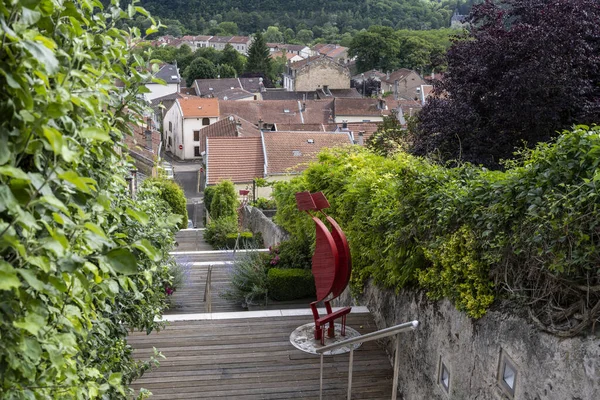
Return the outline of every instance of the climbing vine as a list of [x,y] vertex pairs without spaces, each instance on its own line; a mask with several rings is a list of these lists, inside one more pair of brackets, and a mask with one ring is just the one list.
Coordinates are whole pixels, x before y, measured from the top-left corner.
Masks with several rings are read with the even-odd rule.
[[126,339],[128,330],[139,329],[149,332],[160,327],[155,321],[165,305],[164,287],[170,281],[168,252],[172,248],[174,231],[180,220],[156,192],[148,190],[135,199],[130,196],[125,179],[130,166],[122,140],[139,121],[144,105],[139,99],[143,83],[151,79],[149,66],[140,55],[130,56],[129,48],[141,36],[137,28],[128,32],[115,28],[119,21],[146,12],[132,3],[125,12],[115,2],[105,8],[96,0],[8,0],[0,3],[0,166],[0,399],[37,399],[124,398],[132,396],[128,384],[151,365],[152,360],[135,361]]

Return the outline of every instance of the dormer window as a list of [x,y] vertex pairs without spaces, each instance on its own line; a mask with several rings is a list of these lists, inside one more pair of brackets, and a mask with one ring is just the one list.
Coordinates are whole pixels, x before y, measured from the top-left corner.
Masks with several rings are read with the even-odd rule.
[[302,156],[302,154],[300,150],[293,150],[292,152],[293,156],[297,157]]
[[307,142],[309,144],[314,144],[314,139],[308,139]]

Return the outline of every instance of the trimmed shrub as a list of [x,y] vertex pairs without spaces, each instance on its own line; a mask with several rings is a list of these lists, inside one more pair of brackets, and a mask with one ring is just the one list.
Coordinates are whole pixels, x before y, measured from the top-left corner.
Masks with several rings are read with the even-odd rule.
[[268,294],[271,299],[281,301],[300,299],[310,297],[316,296],[314,279],[310,270],[294,268],[281,269],[279,268],[272,268],[268,271],[267,280]]
[[216,249],[224,249],[227,245],[227,235],[233,234],[237,235],[237,220],[236,216],[228,216],[217,219],[213,219],[206,227],[204,234],[204,239]]
[[[256,248],[257,246],[254,239],[252,232],[240,232],[240,239],[238,244],[238,248],[243,249],[247,249]],[[234,249],[235,245],[237,239],[238,233],[231,233],[226,236],[226,247],[229,249]]]
[[183,229],[187,228],[188,219],[187,206],[187,201],[183,190],[177,183],[172,180],[161,178],[147,178],[142,184],[143,189],[153,187],[160,189],[160,197],[168,203],[171,208],[173,213],[181,216],[182,219],[179,224],[179,228]]
[[233,216],[237,216],[238,197],[235,191],[234,184],[230,181],[223,181],[215,186],[210,205],[209,211],[212,219],[218,219],[222,217]]
[[257,208],[264,210],[272,210],[277,208],[276,200],[272,199],[268,199],[263,197],[258,197],[251,205]]

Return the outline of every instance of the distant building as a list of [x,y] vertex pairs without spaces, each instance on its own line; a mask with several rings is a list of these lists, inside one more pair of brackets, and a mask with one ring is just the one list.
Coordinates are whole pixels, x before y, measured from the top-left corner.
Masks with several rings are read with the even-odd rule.
[[156,98],[163,97],[172,94],[179,93],[180,90],[181,78],[176,64],[163,64],[158,71],[154,75],[154,77],[163,80],[167,85],[151,82],[149,82],[144,85],[151,91],[144,94],[146,100],[150,101]]
[[180,159],[187,160],[201,158],[200,142],[202,129],[218,121],[219,117],[219,101],[216,99],[187,96],[185,97],[176,99],[170,109],[166,112],[163,122],[163,130],[166,141],[165,149]]
[[458,8],[457,10],[456,8],[451,18],[451,22],[450,26],[453,27],[458,27],[462,26],[465,22],[467,17],[467,15],[463,15],[459,14]]
[[426,83],[424,79],[416,72],[408,69],[402,68],[387,74],[381,78],[381,91],[385,93],[386,91],[392,93],[395,99],[420,100],[421,96],[420,87]]
[[341,46],[337,44],[318,44],[313,47],[313,55],[321,55],[326,57],[334,61],[338,62],[342,64],[347,64],[349,61],[348,52],[348,48]]
[[284,88],[289,91],[312,91],[322,89],[326,92],[330,89],[350,89],[350,72],[348,68],[324,56],[314,56],[304,60],[288,64],[286,72],[284,75]]

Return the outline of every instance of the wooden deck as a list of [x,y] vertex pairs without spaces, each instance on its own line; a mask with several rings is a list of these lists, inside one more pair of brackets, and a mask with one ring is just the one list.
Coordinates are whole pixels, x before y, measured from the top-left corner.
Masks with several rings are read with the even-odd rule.
[[[290,333],[299,326],[312,321],[310,316],[289,316],[291,317],[232,319],[174,322],[163,331],[149,335],[138,333],[129,336],[129,342],[135,349],[135,357],[146,358],[153,354],[153,347],[159,349],[166,358],[156,370],[147,373],[133,384],[135,389],[146,388],[154,394],[153,399],[317,399],[319,395],[319,356],[301,352],[289,343]],[[383,350],[373,342],[364,344],[354,354],[353,399],[387,399],[391,397],[392,369],[389,361]],[[347,391],[348,354],[325,357],[323,399],[345,399]],[[369,313],[348,315],[348,325],[363,334],[377,330]]]

